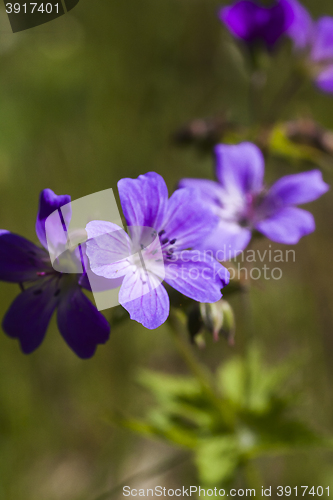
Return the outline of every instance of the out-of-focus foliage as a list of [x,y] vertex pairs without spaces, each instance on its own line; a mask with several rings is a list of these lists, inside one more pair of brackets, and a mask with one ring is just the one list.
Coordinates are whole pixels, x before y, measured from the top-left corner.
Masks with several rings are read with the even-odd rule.
[[332,441],[322,437],[294,413],[297,392],[284,389],[292,370],[291,362],[272,368],[266,368],[258,350],[253,348],[245,360],[237,357],[219,367],[215,375],[216,395],[207,392],[196,378],[168,375],[150,371],[143,372],[139,378],[140,383],[152,393],[158,405],[147,413],[146,421],[138,421],[116,415],[113,419],[116,423],[146,436],[161,438],[167,441],[192,450],[197,467],[201,484],[207,487],[213,487],[228,484],[234,480],[238,469],[247,466],[249,460],[268,454],[287,453],[298,448],[305,448],[314,446],[331,447]]
[[333,168],[333,131],[325,129],[311,120],[300,120],[298,121],[285,123],[276,125],[271,132],[269,136],[268,145],[271,153],[280,156],[293,164],[303,162],[318,166],[326,170]]

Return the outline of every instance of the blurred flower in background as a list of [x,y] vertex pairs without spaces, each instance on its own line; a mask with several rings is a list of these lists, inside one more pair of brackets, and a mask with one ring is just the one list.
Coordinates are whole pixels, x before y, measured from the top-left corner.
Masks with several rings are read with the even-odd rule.
[[325,92],[333,93],[333,17],[327,16],[320,17],[316,22],[312,20],[311,16],[304,6],[296,0],[281,0],[268,7],[251,0],[241,0],[231,5],[220,9],[218,16],[233,36],[244,41],[250,46],[263,45],[269,49],[273,48],[283,35],[287,35],[292,39],[296,51],[299,57],[303,58],[306,70],[310,75],[319,89]]
[[288,29],[292,25],[294,18],[294,12],[288,0],[280,0],[276,2],[270,7],[266,7],[254,1],[248,0],[240,0],[232,5],[220,9],[219,14],[219,18],[226,26],[232,35],[240,39],[249,44],[263,44],[269,49],[273,48],[281,37]]
[[323,181],[321,172],[318,170],[285,176],[278,180],[270,189],[266,190],[263,181],[265,164],[263,155],[260,149],[252,143],[245,142],[237,145],[219,145],[215,147],[217,182],[201,179],[183,179],[178,186],[195,188],[200,192],[205,204],[210,205],[212,212],[220,218],[218,229],[203,242],[204,246],[218,252],[226,253],[223,260],[232,258],[246,248],[250,241],[253,231],[257,230],[273,241],[288,244],[296,244],[300,238],[314,231],[315,223],[312,214],[294,206],[315,200],[327,191],[330,187]]
[[314,22],[307,10],[296,0],[289,0],[294,10],[294,21],[288,30],[288,34],[293,41],[298,55],[304,58],[306,67],[318,88],[324,92],[333,93],[333,17],[327,16],[323,16]]

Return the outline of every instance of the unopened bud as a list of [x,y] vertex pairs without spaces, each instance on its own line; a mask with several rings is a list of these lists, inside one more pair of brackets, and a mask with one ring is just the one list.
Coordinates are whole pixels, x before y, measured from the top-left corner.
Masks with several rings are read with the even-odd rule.
[[235,327],[235,320],[233,311],[229,303],[222,299],[220,301],[210,304],[200,304],[201,317],[205,326],[212,334],[216,342],[221,334],[227,339],[230,345],[234,345]]

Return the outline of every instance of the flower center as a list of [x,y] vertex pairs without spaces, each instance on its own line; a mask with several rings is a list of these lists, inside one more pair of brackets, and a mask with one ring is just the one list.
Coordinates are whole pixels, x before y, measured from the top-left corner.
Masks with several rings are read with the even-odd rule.
[[164,259],[171,260],[172,260],[175,249],[174,245],[176,244],[177,240],[176,238],[170,238],[166,235],[166,231],[163,229],[158,233],[160,241],[162,251]]
[[225,193],[217,202],[219,206],[215,213],[224,221],[230,222],[238,224],[242,227],[251,229],[258,214],[259,209],[264,197],[265,193],[264,189],[257,193],[248,193],[242,196],[240,193]]

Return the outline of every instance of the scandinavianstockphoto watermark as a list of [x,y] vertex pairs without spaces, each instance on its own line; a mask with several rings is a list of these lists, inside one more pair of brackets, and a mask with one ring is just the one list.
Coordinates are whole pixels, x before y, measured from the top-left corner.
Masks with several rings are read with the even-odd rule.
[[232,264],[232,266],[227,266],[229,271],[231,280],[239,280],[243,279],[256,281],[261,279],[268,280],[280,280],[283,276],[283,270],[280,264],[286,264],[295,263],[296,259],[296,253],[294,249],[287,249],[283,250],[279,249],[273,249],[271,244],[268,249],[263,250],[255,249],[257,250],[249,249],[244,251],[239,254]]
[[[171,263],[168,267],[167,273],[168,277],[175,279],[179,278],[184,279],[189,278],[193,280],[201,278],[208,280],[218,275],[222,280],[225,276],[226,270],[230,273],[230,280],[246,280],[250,279],[256,281],[261,279],[268,280],[280,280],[283,276],[283,271],[281,264],[288,264],[296,262],[296,253],[294,249],[274,249],[271,244],[269,247],[263,250],[248,249],[244,251],[236,252],[230,248],[225,247],[214,252],[212,250],[198,251],[194,251],[190,253],[186,251],[175,254],[170,258]],[[225,269],[214,267],[205,267],[203,264],[200,269],[197,266],[192,268],[190,263],[210,263],[215,260],[222,263]],[[237,254],[236,258],[233,256]]]
[[257,263],[262,263],[266,262],[273,263],[281,263],[296,262],[296,253],[294,249],[288,249],[284,250],[278,249],[273,249],[271,244],[268,249],[260,250],[247,249],[243,251],[233,249],[227,246],[216,251],[208,250],[201,251],[197,250],[192,251],[190,255],[187,249],[176,254],[173,254],[171,260],[175,262],[179,260],[183,262],[207,262],[214,259],[220,262],[236,261],[240,262]]

